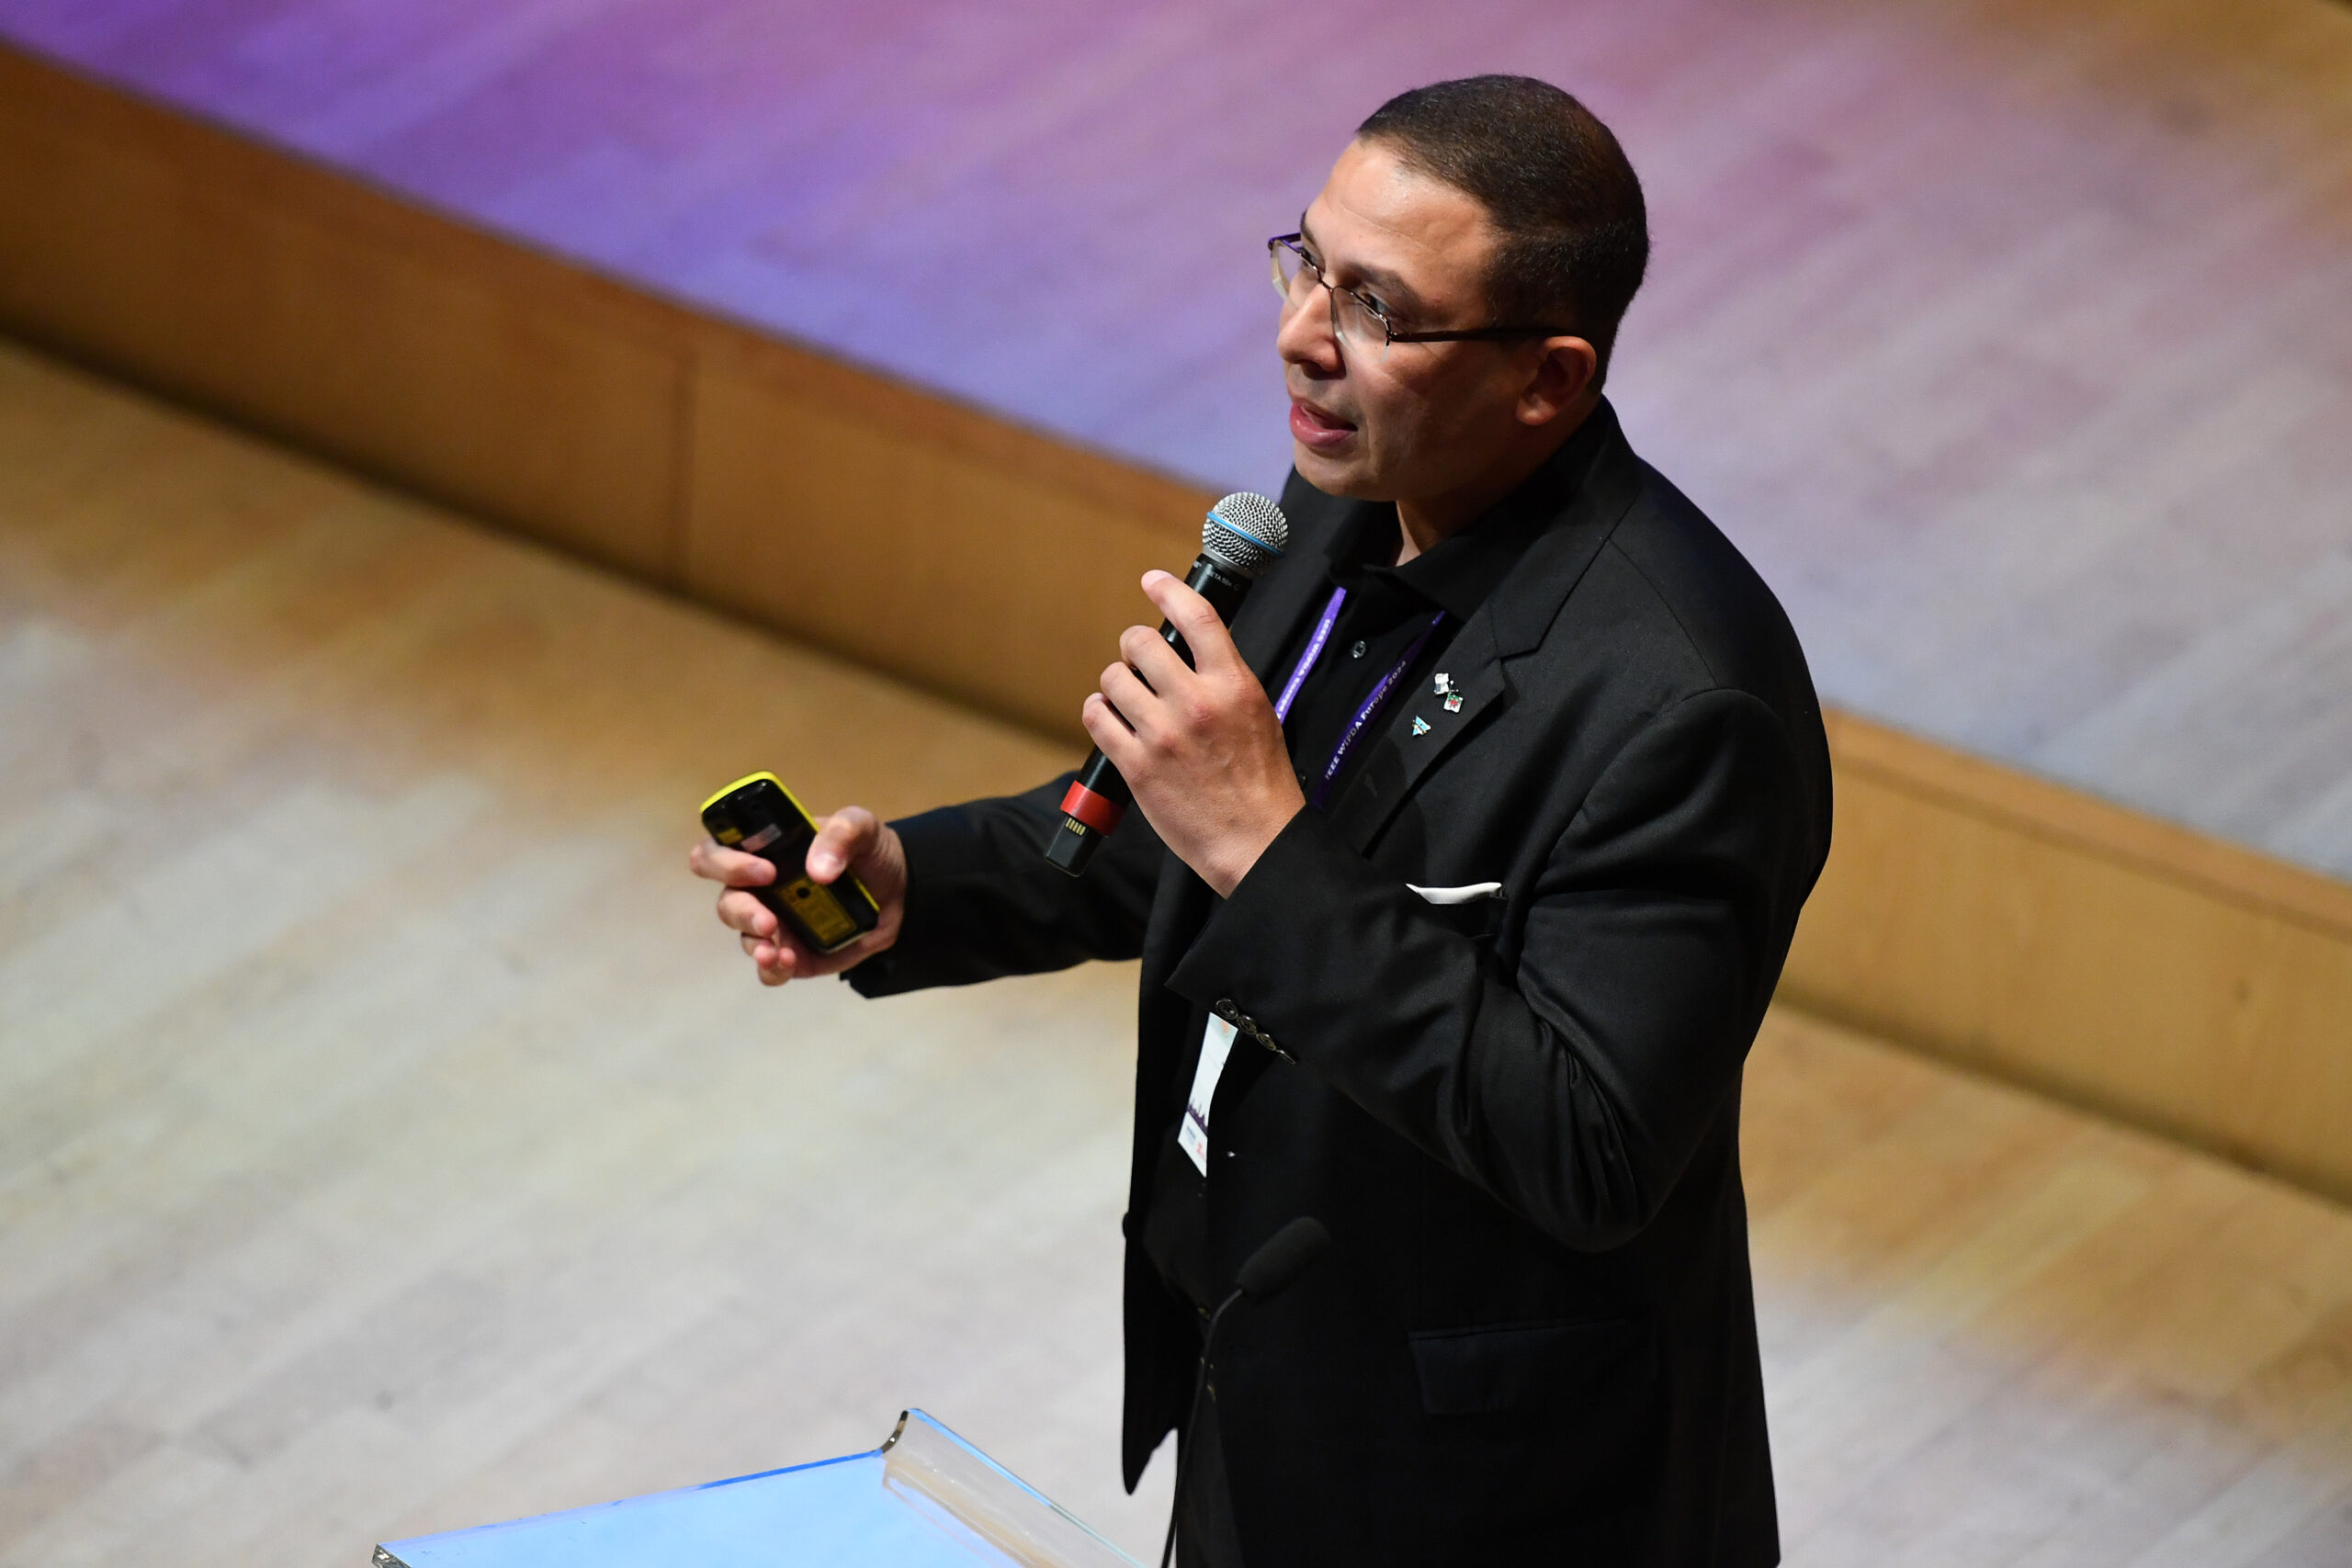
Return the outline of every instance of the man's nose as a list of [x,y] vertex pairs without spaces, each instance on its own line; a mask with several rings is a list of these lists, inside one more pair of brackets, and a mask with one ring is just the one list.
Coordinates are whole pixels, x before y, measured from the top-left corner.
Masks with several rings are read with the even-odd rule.
[[1277,352],[1283,361],[1334,374],[1341,368],[1340,350],[1332,321],[1329,290],[1319,287],[1313,288],[1303,300],[1284,301],[1277,336]]

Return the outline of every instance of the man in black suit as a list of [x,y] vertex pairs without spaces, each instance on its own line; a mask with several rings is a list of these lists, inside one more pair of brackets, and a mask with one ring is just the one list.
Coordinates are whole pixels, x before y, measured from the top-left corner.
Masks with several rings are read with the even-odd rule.
[[[1041,860],[1067,781],[883,825],[855,807],[830,818],[808,863],[820,882],[854,868],[886,906],[881,927],[831,960],[795,948],[747,894],[723,893],[719,909],[769,983],[839,970],[870,997],[1140,954],[1142,972],[1126,1293],[1125,1472],[1130,1487],[1188,1403],[1204,1319],[1255,1247],[1297,1214],[1321,1218],[1334,1246],[1289,1292],[1228,1320],[1178,1519],[1187,1562],[1768,1564],[1779,1558],[1736,1148],[1742,1067],[1828,842],[1826,738],[1800,648],[1771,593],[1698,509],[1634,455],[1600,389],[1617,324],[1647,260],[1641,189],[1611,135],[1567,95],[1526,78],[1484,77],[1406,93],[1364,123],[1294,234],[1272,242],[1296,467],[1283,501],[1295,532],[1227,634],[1204,603],[1163,572],[1144,586],[1197,655],[1190,670],[1147,627],[1129,628],[1082,720],[1133,787],[1138,811],[1077,881]],[[738,888],[768,880],[766,863],[701,845],[695,869]]]

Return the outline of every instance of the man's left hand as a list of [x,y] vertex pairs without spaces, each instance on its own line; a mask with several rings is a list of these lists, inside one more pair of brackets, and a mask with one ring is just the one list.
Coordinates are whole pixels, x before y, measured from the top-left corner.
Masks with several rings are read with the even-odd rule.
[[1305,805],[1272,706],[1212,606],[1178,578],[1157,570],[1142,578],[1143,591],[1181,634],[1196,660],[1190,669],[1154,628],[1130,626],[1119,642],[1125,660],[1103,671],[1101,693],[1088,695],[1080,716],[1086,730],[1127,782],[1138,807],[1167,846],[1222,897],[1231,893],[1265,849]]

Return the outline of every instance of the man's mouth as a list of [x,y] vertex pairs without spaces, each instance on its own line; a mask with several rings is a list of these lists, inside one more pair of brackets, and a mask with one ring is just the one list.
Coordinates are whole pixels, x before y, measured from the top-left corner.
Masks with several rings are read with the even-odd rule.
[[1293,399],[1289,425],[1295,439],[1315,450],[1333,450],[1347,444],[1356,434],[1356,426],[1302,400]]

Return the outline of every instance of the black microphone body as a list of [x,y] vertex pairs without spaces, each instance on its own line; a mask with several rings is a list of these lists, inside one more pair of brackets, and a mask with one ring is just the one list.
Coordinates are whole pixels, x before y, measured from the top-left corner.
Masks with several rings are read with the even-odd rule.
[[[1204,598],[1227,625],[1248,594],[1260,567],[1279,556],[1287,541],[1288,525],[1275,504],[1262,497],[1238,493],[1225,498],[1211,511],[1204,533],[1204,548],[1185,580],[1186,585]],[[1064,819],[1044,850],[1046,862],[1069,874],[1079,876],[1132,804],[1132,791],[1100,749],[1092,750],[1060,803]],[[1195,657],[1172,625],[1163,622],[1159,634],[1190,668]]]
[[1182,1431],[1170,1526],[1164,1545],[1160,1568],[1169,1568],[1184,1496],[1183,1488],[1195,1442],[1195,1429],[1219,1330],[1229,1310],[1244,1300],[1261,1305],[1286,1289],[1317,1261],[1331,1241],[1327,1226],[1309,1215],[1291,1220],[1250,1255],[1237,1272],[1237,1286],[1212,1314],[1203,1337],[1203,1348],[1195,1384]]

